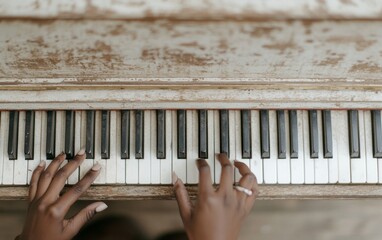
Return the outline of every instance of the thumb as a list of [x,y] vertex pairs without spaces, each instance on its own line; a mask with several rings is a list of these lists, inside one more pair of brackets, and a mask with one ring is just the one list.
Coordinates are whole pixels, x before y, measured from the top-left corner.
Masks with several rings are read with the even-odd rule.
[[180,180],[174,171],[173,173],[173,182],[175,194],[176,199],[178,204],[180,215],[185,226],[188,222],[189,222],[191,218],[191,214],[192,206],[188,193],[181,179]]
[[68,224],[65,228],[65,232],[69,239],[73,238],[87,222],[93,218],[95,214],[104,210],[108,207],[105,203],[101,202],[96,202],[89,205],[85,208],[83,209],[72,218],[68,220]]

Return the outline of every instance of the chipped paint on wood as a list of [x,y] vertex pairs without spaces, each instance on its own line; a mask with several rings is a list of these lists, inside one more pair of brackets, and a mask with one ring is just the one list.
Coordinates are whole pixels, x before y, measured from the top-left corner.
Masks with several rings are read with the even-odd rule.
[[308,22],[304,21],[272,22],[209,22],[149,21],[4,21],[0,22],[0,78],[71,78],[95,80],[105,78],[143,78],[147,79],[166,78],[220,78],[223,83],[225,78],[279,79],[330,79],[335,83],[338,79],[367,80],[380,81],[382,72],[381,56],[382,46],[382,38],[381,23],[374,21],[330,21]]
[[202,0],[185,1],[183,0],[157,0],[153,1],[139,0],[57,0],[53,1],[35,0],[16,0],[8,1],[4,0],[0,2],[0,17],[29,18],[89,18],[108,19],[112,18],[125,19],[152,19],[156,18],[181,19],[253,19],[262,19],[266,18],[275,19],[326,19],[330,18],[341,19],[352,19],[356,18],[369,19],[382,18],[382,0],[332,0],[328,1],[316,0],[295,0],[291,1],[277,0]]
[[0,74],[0,109],[69,109],[108,108],[113,109],[134,108],[199,108],[201,103],[206,108],[331,108],[335,109],[358,108],[382,108],[382,86],[380,56],[382,51],[380,23],[373,21],[348,21],[228,22],[138,21],[34,21],[2,20],[0,24]]

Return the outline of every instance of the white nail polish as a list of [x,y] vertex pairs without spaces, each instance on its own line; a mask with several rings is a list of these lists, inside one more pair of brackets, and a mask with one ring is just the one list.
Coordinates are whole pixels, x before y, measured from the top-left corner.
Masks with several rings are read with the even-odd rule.
[[97,162],[92,168],[93,171],[99,171],[101,169],[101,165]]
[[77,154],[78,155],[84,155],[85,153],[85,149],[81,149]]
[[109,207],[104,203],[101,203],[95,210],[97,213],[102,211],[106,209],[107,208]]
[[41,160],[38,166],[43,167],[46,165],[46,161],[45,160]]

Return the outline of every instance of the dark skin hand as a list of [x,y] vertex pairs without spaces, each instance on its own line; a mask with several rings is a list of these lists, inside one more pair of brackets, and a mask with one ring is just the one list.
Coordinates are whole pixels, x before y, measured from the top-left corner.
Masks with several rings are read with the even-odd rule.
[[65,154],[62,153],[55,158],[46,169],[44,161],[34,170],[29,189],[29,205],[25,224],[22,232],[20,236],[16,237],[17,240],[68,240],[73,238],[84,224],[90,220],[96,213],[106,209],[107,205],[102,202],[95,202],[83,209],[76,215],[69,219],[65,219],[65,216],[74,202],[76,202],[82,193],[86,191],[100,173],[100,165],[96,164],[78,183],[61,196],[60,193],[64,186],[67,179],[79,166],[85,158],[85,151],[81,150],[74,158],[61,168],[60,167],[65,158]]
[[[253,206],[256,198],[259,192],[256,177],[244,163],[235,161],[233,166],[225,154],[219,154],[218,158],[222,167],[221,179],[219,188],[215,191],[211,179],[210,169],[207,162],[203,159],[197,160],[197,166],[199,170],[199,181],[198,198],[195,205],[190,200],[187,191],[182,181],[174,173],[173,182],[180,213],[185,229],[190,240],[231,240],[238,239],[239,233],[243,222]],[[252,190],[253,194],[250,196],[233,188],[233,179],[234,167],[237,167],[242,177],[239,182],[239,186]]]

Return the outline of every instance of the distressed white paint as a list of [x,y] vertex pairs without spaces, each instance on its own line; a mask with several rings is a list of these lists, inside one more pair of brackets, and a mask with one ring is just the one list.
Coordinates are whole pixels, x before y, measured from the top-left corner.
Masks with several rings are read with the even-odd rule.
[[36,109],[53,108],[57,109],[120,108],[198,108],[202,103],[205,108],[369,108],[380,108],[382,97],[382,66],[379,61],[382,53],[380,23],[375,21],[275,22],[187,22],[155,21],[151,22],[95,21],[52,21],[48,22],[30,21],[0,21],[0,43],[3,47],[0,51],[0,109]]
[[382,2],[379,0],[354,0],[350,1],[332,0],[328,1],[310,0],[295,0],[291,1],[275,0],[237,0],[233,1],[229,0],[194,0],[190,1],[172,0],[157,0],[153,1],[137,0],[121,0],[117,1],[109,0],[57,0],[53,1],[35,0],[0,0],[0,17],[7,17],[50,18],[94,18],[103,19],[113,18],[134,19],[161,18],[184,19],[242,19],[275,18],[279,19],[292,18],[325,19],[330,18],[381,18]]

